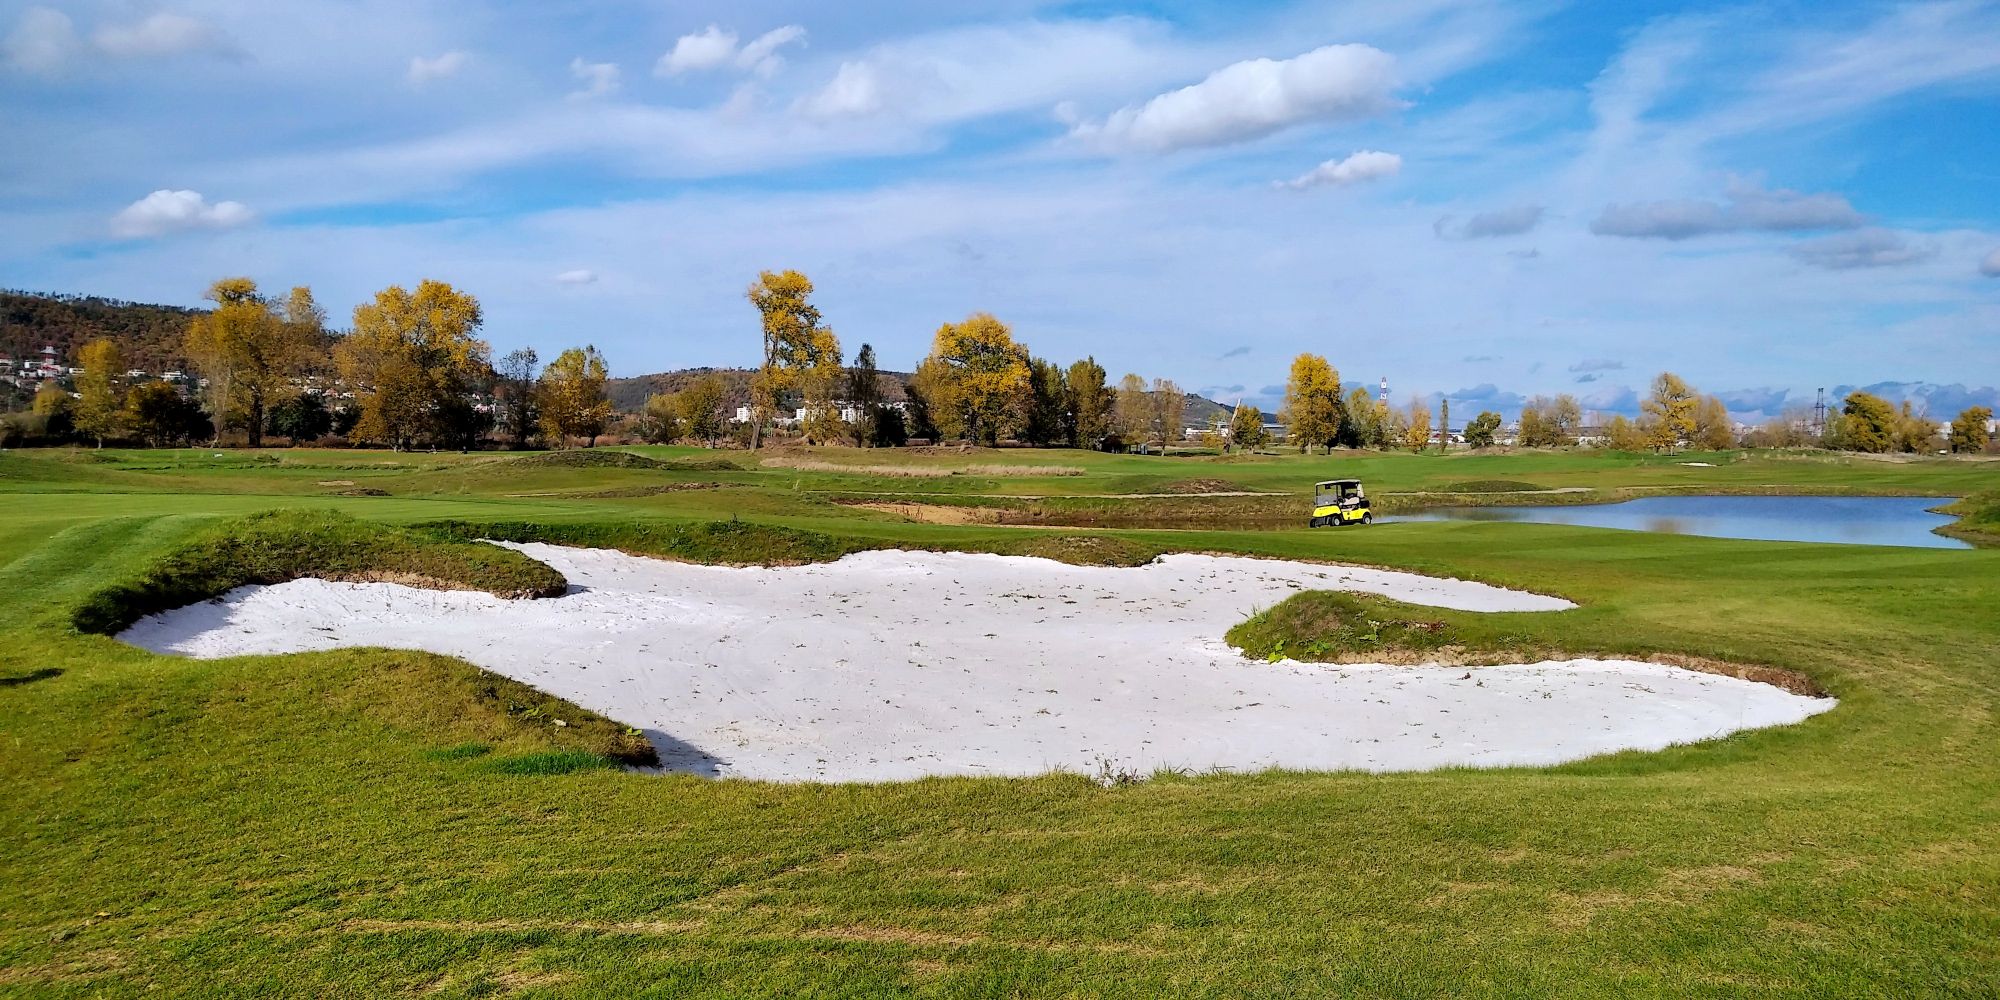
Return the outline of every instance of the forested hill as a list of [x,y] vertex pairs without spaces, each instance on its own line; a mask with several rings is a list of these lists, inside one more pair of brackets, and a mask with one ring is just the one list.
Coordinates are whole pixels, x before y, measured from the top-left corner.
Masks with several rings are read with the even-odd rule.
[[44,346],[54,346],[64,364],[73,364],[78,348],[92,339],[111,338],[120,344],[130,366],[156,372],[184,368],[181,344],[190,318],[203,310],[76,295],[60,295],[0,289],[0,356],[21,359],[37,356]]

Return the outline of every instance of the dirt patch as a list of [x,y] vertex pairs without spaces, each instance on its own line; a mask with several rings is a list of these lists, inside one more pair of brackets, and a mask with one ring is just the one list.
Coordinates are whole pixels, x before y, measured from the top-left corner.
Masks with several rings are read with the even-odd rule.
[[1241,495],[1245,493],[1239,485],[1224,480],[1213,478],[1190,478],[1167,483],[1156,491],[1161,494],[1178,495],[1205,494],[1215,494],[1219,493]]
[[969,507],[914,503],[874,502],[860,502],[843,504],[851,507],[896,515],[914,523],[949,525],[998,524],[1001,520],[1001,510],[995,508]]
[[356,485],[354,481],[350,480],[330,480],[326,481],[320,481],[316,485],[323,487],[352,487]]

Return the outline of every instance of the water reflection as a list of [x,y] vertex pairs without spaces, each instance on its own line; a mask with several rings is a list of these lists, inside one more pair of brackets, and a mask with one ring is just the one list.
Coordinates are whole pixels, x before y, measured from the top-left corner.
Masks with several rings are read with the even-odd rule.
[[1677,496],[1645,498],[1607,505],[1445,508],[1383,520],[1455,520],[1547,523],[1741,539],[1883,545],[1934,548],[1970,548],[1970,544],[1933,533],[1933,529],[1953,521],[1951,517],[1930,512],[1929,508],[1951,503],[1949,498],[1871,497]]

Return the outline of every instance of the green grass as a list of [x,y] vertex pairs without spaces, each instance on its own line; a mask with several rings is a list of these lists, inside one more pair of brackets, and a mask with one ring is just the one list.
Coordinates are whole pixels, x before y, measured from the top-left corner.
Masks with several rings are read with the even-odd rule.
[[[1597,490],[1850,490],[1971,497],[1994,465],[1791,456],[1350,456],[1230,460],[1117,456],[828,454],[827,461],[1074,465],[1087,476],[916,479],[774,470],[506,466],[488,456],[273,451],[262,456],[107,451],[104,455],[0,454],[0,924],[0,996],[1296,996],[1311,995],[1721,996],[1986,995],[2000,973],[2000,553],[1758,543],[1526,524],[1410,523],[1353,531],[1055,530],[919,524],[830,502],[829,497],[920,488],[1085,500],[1198,477],[1302,495],[1314,480],[1352,473],[1384,493],[1492,479]],[[1810,722],[1649,754],[1617,754],[1559,767],[1425,773],[1173,776],[1107,789],[1081,775],[799,787],[637,773],[606,765],[636,745],[618,724],[446,657],[379,649],[199,662],[149,654],[71,625],[109,587],[170,578],[209,591],[253,569],[321,571],[358,551],[439,553],[508,532],[710,561],[817,560],[879,546],[1097,554],[1080,561],[1130,561],[1164,550],[1226,551],[1401,567],[1559,593],[1582,607],[1554,614],[1481,616],[1355,602],[1336,618],[1446,622],[1455,641],[1643,655],[1653,650],[1802,671],[1842,700]],[[488,586],[511,569],[454,560],[425,563],[441,581]],[[551,496],[697,479],[727,487],[597,499]],[[714,453],[648,448],[631,451],[670,465]],[[384,490],[390,497],[339,497],[338,479]],[[1297,617],[1286,648],[1325,635]],[[1990,500],[1977,500],[1966,525],[1992,525]]]

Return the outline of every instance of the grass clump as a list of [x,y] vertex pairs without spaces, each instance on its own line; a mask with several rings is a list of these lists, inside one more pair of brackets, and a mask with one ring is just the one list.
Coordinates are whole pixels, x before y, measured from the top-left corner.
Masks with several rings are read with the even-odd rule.
[[1229,629],[1225,639],[1250,657],[1271,660],[1290,659],[1319,662],[1336,662],[1357,658],[1393,662],[1432,658],[1462,646],[1463,639],[1458,628],[1436,617],[1435,610],[1371,595],[1328,591],[1299,593]]
[[492,770],[504,774],[538,776],[560,775],[593,770],[619,767],[618,762],[597,754],[584,751],[567,750],[516,755],[496,759],[490,765]]
[[253,515],[219,525],[167,555],[136,577],[106,587],[85,598],[72,614],[72,625],[81,633],[114,634],[142,617],[216,597],[240,586],[277,584],[304,577],[360,582],[393,582],[438,589],[471,589],[511,598],[556,596],[564,591],[568,582],[552,568],[509,550],[434,537],[326,511],[288,510]]

